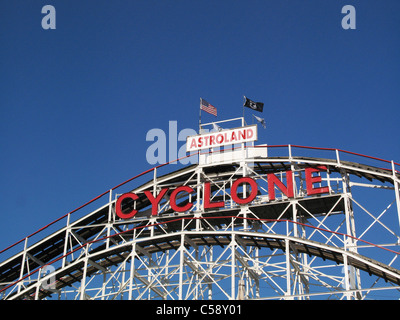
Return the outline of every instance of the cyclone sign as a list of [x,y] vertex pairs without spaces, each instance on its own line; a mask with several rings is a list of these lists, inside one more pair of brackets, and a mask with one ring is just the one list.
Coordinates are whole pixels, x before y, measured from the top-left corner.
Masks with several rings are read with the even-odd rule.
[[[240,205],[247,204],[253,201],[256,197],[258,193],[258,186],[256,181],[250,177],[241,177],[234,181],[231,187],[230,194],[233,201]],[[294,173],[289,169],[286,173],[286,185],[273,173],[267,174],[268,192],[269,201],[275,201],[275,187],[279,189],[289,198],[294,198]],[[313,176],[313,173],[328,170],[324,165],[317,167],[310,167],[305,169],[305,176],[307,195],[314,195],[318,194],[329,193],[330,191],[329,186],[317,187],[313,185],[321,183],[322,179],[319,175]],[[190,210],[193,205],[191,201],[183,205],[177,204],[177,197],[179,193],[183,193],[192,194],[196,192],[191,186],[184,185],[173,189],[169,197],[171,209],[177,212],[185,212]],[[139,200],[139,196],[134,193],[130,192],[121,195],[116,202],[116,215],[123,219],[129,219],[134,217],[139,212],[133,208],[130,212],[123,212],[122,208],[122,204],[125,199],[129,199],[135,201]],[[166,186],[157,194],[145,189],[144,193],[151,205],[151,216],[158,216],[158,205],[170,189]],[[203,205],[205,210],[215,208],[222,208],[226,205],[224,201],[211,201],[211,182],[205,182],[202,187],[203,189]],[[244,184],[250,185],[250,190],[243,199],[239,196],[238,187]]]

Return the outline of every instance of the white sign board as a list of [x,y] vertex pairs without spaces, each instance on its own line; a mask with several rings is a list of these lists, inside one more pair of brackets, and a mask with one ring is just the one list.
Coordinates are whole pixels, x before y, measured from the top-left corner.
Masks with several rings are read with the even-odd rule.
[[190,152],[198,150],[213,148],[241,143],[249,142],[257,140],[257,125],[252,125],[250,126],[242,127],[233,129],[223,130],[222,131],[188,137],[186,143],[186,151]]

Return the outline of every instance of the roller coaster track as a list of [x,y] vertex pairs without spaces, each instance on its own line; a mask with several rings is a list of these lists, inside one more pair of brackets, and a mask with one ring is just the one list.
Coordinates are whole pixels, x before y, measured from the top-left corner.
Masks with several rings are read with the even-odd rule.
[[[398,256],[399,232],[399,176],[397,163],[335,149],[294,146],[260,146],[255,156],[244,156],[240,160],[221,161],[190,165],[172,172],[160,173],[167,165],[158,166],[128,180],[28,237],[0,252],[3,256],[23,245],[22,249],[0,263],[0,289],[3,299],[44,299],[64,296],[68,299],[111,299],[116,297],[134,299],[210,299],[217,291],[226,299],[294,298],[327,297],[362,299],[375,290],[387,290],[399,296],[400,276]],[[245,176],[251,177],[263,185],[269,172],[284,177],[288,169],[294,172],[296,193],[292,199],[280,194],[275,201],[268,201],[266,189],[261,187],[256,199],[247,205],[234,204],[228,193],[233,180]],[[164,186],[175,188],[180,185],[192,186],[196,193],[179,198],[180,206],[192,201],[194,208],[184,213],[173,212],[167,198],[160,205],[158,217],[150,215],[152,203],[142,194],[146,190],[154,191]],[[354,186],[395,192],[395,199],[380,215],[369,212],[353,194],[350,187]],[[303,191],[305,167],[318,168],[323,166],[327,169],[322,182],[330,187],[330,193],[308,196]],[[120,191],[137,193],[140,199],[135,203],[124,203],[124,211],[134,208],[140,212],[134,218],[125,220],[115,216],[115,205]],[[224,208],[204,210],[202,206],[202,191],[199,185],[205,181],[212,181],[213,201],[224,201]],[[71,222],[72,215],[108,195],[108,201],[94,210]],[[362,227],[364,232],[354,230],[359,214],[355,212],[355,207],[373,220]],[[334,154],[331,158],[294,155],[294,148],[303,150]],[[322,268],[329,268],[325,261],[332,261],[341,271],[322,275]],[[378,245],[372,230],[378,226],[387,231]],[[48,227],[58,225],[62,220],[65,225],[46,235],[42,235]],[[270,155],[274,149],[287,150],[289,155]],[[39,234],[42,238],[28,246],[28,240]],[[359,162],[341,159],[346,155],[357,157]],[[43,273],[47,266],[53,266],[50,274]],[[245,295],[241,286],[244,282],[248,285]],[[390,216],[390,221],[383,221],[382,215]],[[364,274],[375,281],[364,280]],[[262,281],[270,289],[261,286]],[[324,288],[315,290],[313,286]]]

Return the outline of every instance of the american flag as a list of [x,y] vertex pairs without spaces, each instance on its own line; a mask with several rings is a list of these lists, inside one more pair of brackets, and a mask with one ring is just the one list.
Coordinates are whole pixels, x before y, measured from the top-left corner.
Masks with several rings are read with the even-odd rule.
[[200,109],[206,111],[206,112],[211,114],[215,116],[217,116],[217,111],[216,107],[215,107],[207,102],[207,101],[201,98],[200,99]]

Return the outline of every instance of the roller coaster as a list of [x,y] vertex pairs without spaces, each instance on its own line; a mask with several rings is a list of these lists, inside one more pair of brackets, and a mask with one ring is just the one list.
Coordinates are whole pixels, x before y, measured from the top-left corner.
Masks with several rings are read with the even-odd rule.
[[197,163],[179,167],[171,162],[151,168],[122,183],[0,252],[0,297],[5,300],[38,300],[49,299],[72,300],[194,300],[339,299],[400,299],[400,234],[399,163],[338,149],[287,145],[256,145],[243,143],[232,148],[201,150],[186,157],[197,157]]

